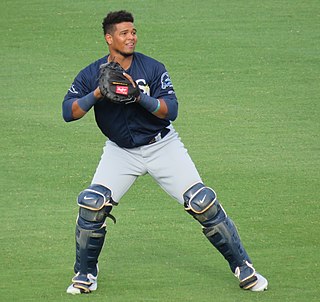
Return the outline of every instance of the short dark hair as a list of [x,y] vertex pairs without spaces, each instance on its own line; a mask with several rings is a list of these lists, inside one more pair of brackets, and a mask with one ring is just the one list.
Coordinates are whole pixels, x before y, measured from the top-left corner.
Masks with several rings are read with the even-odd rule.
[[132,14],[133,13],[128,12],[124,10],[120,10],[120,11],[109,12],[105,18],[103,19],[102,26],[104,33],[104,35],[112,33],[114,30],[114,25],[119,23],[126,22],[134,22],[134,18]]

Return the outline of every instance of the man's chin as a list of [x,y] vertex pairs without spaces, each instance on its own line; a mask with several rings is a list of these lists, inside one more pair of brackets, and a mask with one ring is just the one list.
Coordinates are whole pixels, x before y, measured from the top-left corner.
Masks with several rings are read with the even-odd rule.
[[118,53],[122,56],[125,57],[129,57],[133,55],[134,51],[128,52],[123,52],[119,51]]

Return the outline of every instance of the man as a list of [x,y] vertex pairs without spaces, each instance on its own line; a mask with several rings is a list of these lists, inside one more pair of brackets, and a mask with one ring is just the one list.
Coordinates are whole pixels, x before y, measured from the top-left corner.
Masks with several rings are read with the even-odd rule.
[[[105,221],[107,217],[114,218],[110,213],[138,177],[149,173],[165,191],[185,207],[186,211],[202,225],[203,232],[210,242],[227,260],[232,271],[239,280],[241,288],[256,291],[261,291],[267,288],[267,280],[256,272],[249,257],[240,240],[236,227],[227,215],[219,202],[214,191],[203,183],[193,162],[171,123],[177,118],[178,105],[173,86],[168,73],[163,64],[153,59],[135,51],[137,40],[137,32],[132,14],[125,11],[109,12],[103,21],[104,36],[109,49],[109,54],[86,67],[75,78],[63,101],[63,118],[68,122],[82,118],[93,106],[97,125],[108,139],[105,145],[101,159],[89,187],[80,193],[78,197],[79,213],[76,224],[76,256],[74,268],[75,275],[72,279],[72,284],[68,287],[67,292],[73,294],[88,293],[97,289],[98,260],[106,235],[106,226]],[[117,104],[102,96],[98,81],[100,66],[112,61],[117,62],[124,68],[126,77],[139,86],[138,98],[130,104]]]

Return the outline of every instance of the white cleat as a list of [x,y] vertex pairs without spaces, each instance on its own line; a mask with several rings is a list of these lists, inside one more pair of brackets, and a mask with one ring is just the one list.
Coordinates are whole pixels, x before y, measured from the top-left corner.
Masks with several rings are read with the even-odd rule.
[[267,290],[268,284],[268,283],[267,279],[258,273],[256,271],[257,282],[254,286],[249,289],[252,291],[257,292]]

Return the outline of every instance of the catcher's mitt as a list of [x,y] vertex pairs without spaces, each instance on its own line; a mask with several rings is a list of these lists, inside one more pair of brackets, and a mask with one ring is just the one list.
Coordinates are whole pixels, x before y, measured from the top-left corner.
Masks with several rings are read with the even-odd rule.
[[126,104],[130,103],[135,102],[140,94],[140,90],[137,84],[134,86],[132,82],[127,79],[124,75],[125,70],[121,67],[119,63],[115,62],[110,62],[100,66],[99,83],[99,87],[102,95],[109,100],[115,103],[121,103]]

